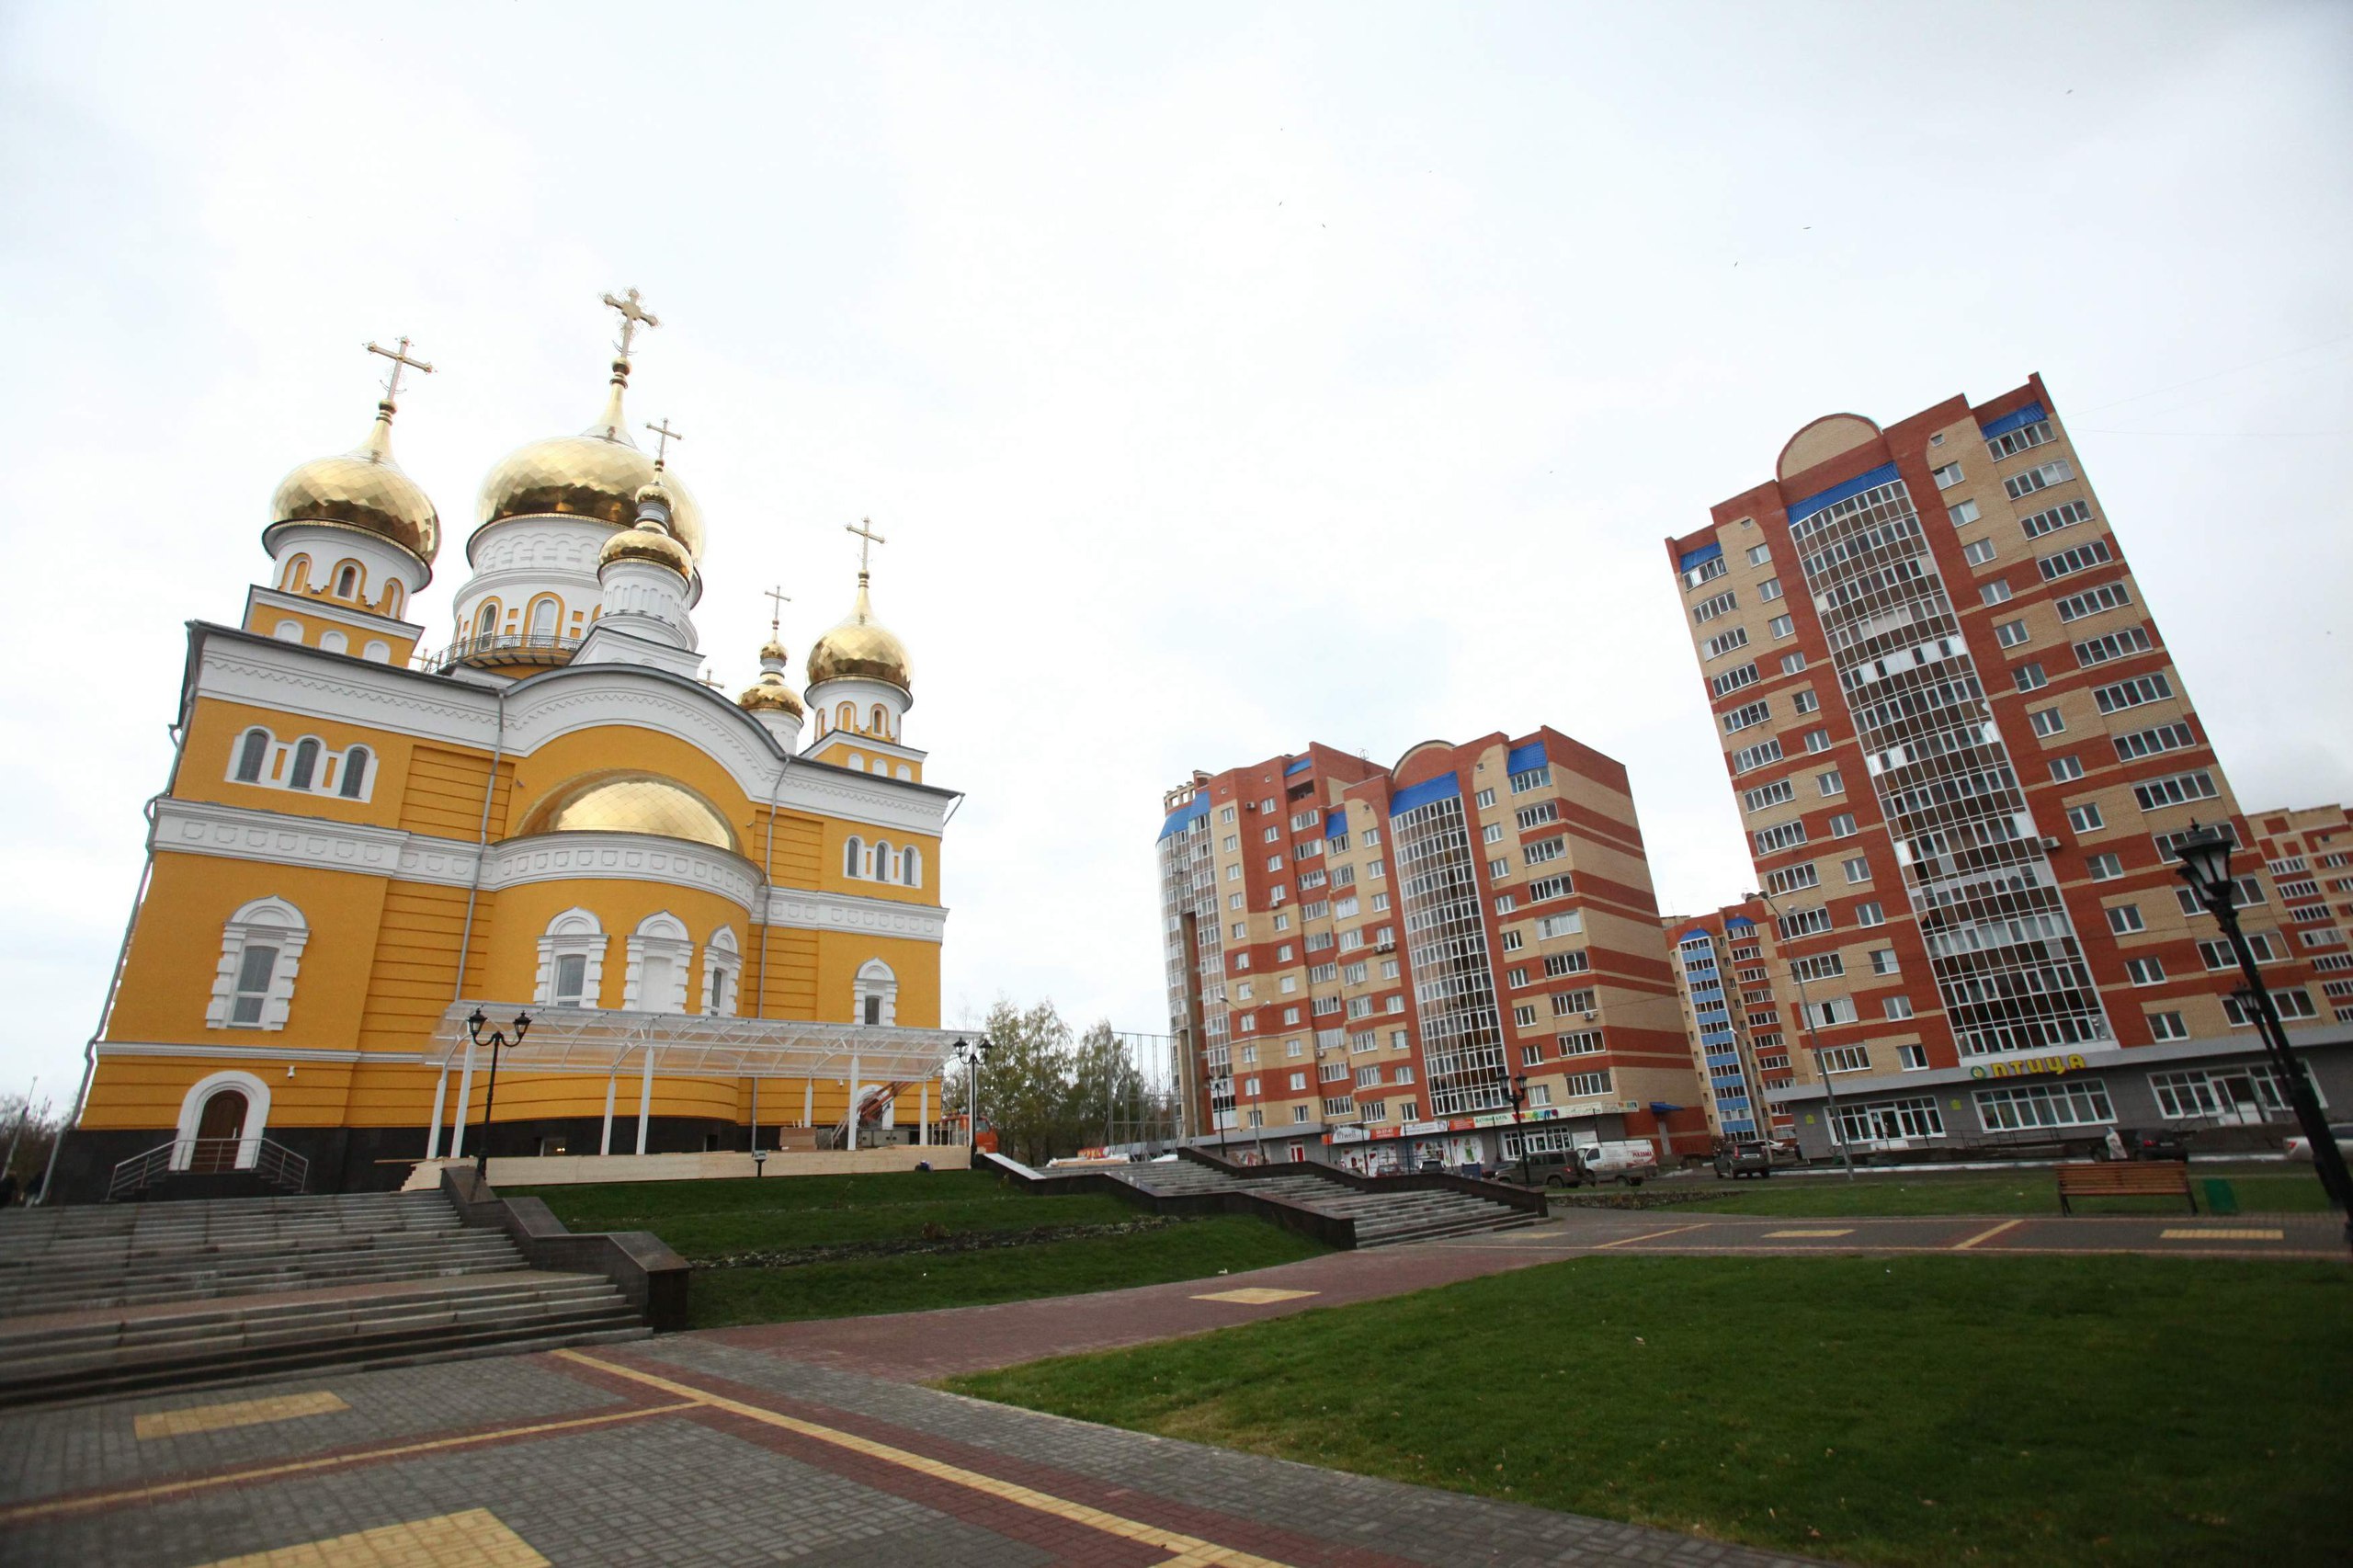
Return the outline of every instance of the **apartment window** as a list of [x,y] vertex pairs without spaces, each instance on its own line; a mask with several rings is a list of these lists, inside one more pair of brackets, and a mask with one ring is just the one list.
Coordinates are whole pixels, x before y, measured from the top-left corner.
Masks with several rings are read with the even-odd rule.
[[1510,775],[1507,781],[1510,792],[1516,795],[1532,790],[1549,786],[1552,780],[1549,765]]
[[1981,600],[1984,605],[1993,606],[2009,601],[2013,597],[2013,590],[2006,581],[1997,578],[1986,582],[1980,586]]
[[2036,735],[2045,737],[2063,733],[2066,727],[2063,716],[2059,709],[2052,707],[2033,710],[2029,714],[2031,726]]
[[1540,941],[1567,935],[1580,934],[1583,929],[1583,914],[1577,911],[1571,911],[1561,914],[1540,917],[1536,923],[1536,934]]
[[1543,971],[1547,978],[1556,978],[1567,974],[1586,972],[1589,969],[1589,958],[1586,952],[1580,950],[1547,955],[1543,960]]
[[2135,799],[2144,812],[2217,797],[2218,791],[2211,773],[2198,771],[2149,781],[2134,786]]
[[1499,880],[1508,875],[1510,868],[1507,860],[1496,859],[1486,862],[1490,880]]
[[1865,902],[1858,905],[1855,911],[1856,922],[1859,926],[1867,928],[1885,924],[1885,917],[1882,907],[1878,902]]
[[1963,500],[1949,508],[1949,518],[1953,527],[1961,527],[1978,522],[1982,515],[1978,503],[1972,500]]
[[1868,856],[1857,856],[1842,862],[1842,869],[1847,881],[1850,885],[1867,882],[1871,880],[1871,871]]
[[1839,769],[1830,769],[1816,776],[1818,792],[1824,798],[1844,794],[1843,778]]
[[1529,1027],[1535,1024],[1537,1017],[1537,1010],[1533,1005],[1520,1005],[1514,1007],[1514,1018],[1516,1026]]
[[1725,733],[1735,733],[1765,722],[1769,718],[1769,700],[1759,700],[1745,705],[1724,715],[1722,722]]
[[[2235,968],[2237,960],[2232,949],[2226,942],[2219,940],[2202,940],[2198,945],[2200,955],[2208,971],[2221,971]],[[2245,932],[2249,949],[2258,963],[2278,961],[2286,956],[2285,949],[2277,944],[2269,931]]]
[[1802,821],[1794,821],[1756,832],[1753,835],[1755,853],[1760,857],[1776,853],[1805,844],[1807,835],[1805,825]]
[[1776,895],[1817,886],[1820,881],[1815,865],[1809,863],[1777,869],[1767,873],[1767,890]]
[[1872,950],[1868,954],[1872,973],[1879,975],[1888,975],[1899,973],[1899,967],[1896,955],[1892,948],[1883,948]]
[[2139,933],[2147,929],[2137,905],[2124,904],[2108,907],[2106,916],[2112,933],[2120,936]]
[[2124,875],[2124,868],[2120,855],[2110,852],[2092,856],[2087,862],[2088,874],[2093,881],[2115,880]]
[[2129,960],[2125,966],[2128,978],[2133,985],[2152,985],[2163,983],[2165,973],[2161,960],[2152,956]]
[[1747,562],[1752,566],[1765,564],[1770,560],[1770,547],[1767,544],[1759,544],[1750,548],[1747,552]]
[[2037,566],[2045,581],[2052,581],[2107,563],[2113,559],[2109,542],[2104,539],[2094,539],[2067,551],[2038,559]]
[[1849,813],[1839,813],[1829,820],[1829,830],[1834,839],[1855,835],[1858,830],[1855,815]]
[[1961,463],[1954,462],[1932,470],[1932,477],[1939,490],[1949,489],[1961,482],[1963,473]]
[[1477,791],[1475,798],[1476,805],[1482,809],[1492,807],[1495,804],[1495,791],[1490,788]]
[[1987,440],[1989,455],[1996,461],[2040,445],[2047,444],[2055,439],[2048,420],[2030,424]]
[[1222,824],[1233,824],[1235,821],[1235,808],[1230,804],[1221,809],[1220,821]]
[[1767,579],[1758,585],[1758,598],[1768,602],[1782,598],[1783,590],[1779,579],[1775,577]]
[[1744,807],[1746,812],[1753,812],[1793,800],[1795,792],[1793,782],[1786,778],[1745,791],[1743,795]]
[[1514,894],[1506,892],[1497,896],[1495,901],[1495,912],[1500,917],[1510,914],[1517,908],[1517,900]]
[[2073,754],[2050,759],[2050,771],[2053,781],[2066,782],[2080,778],[2084,776],[2085,770],[2078,757]]
[[[1818,1055],[1822,1069],[1826,1074],[1849,1073],[1868,1071],[1870,1064],[1867,1048],[1859,1044],[1824,1049]],[[1842,1006],[1847,1017],[1840,1019],[1824,1021],[1853,1021],[1852,1003],[1840,998],[1837,1002],[1818,1005],[1817,1011],[1824,1011]]]
[[2160,1041],[2184,1040],[2189,1038],[2182,1015],[2177,1011],[2150,1013],[2146,1016],[2153,1040]]
[[2014,682],[2018,690],[2027,692],[2041,688],[2049,684],[2047,676],[2043,667],[2039,662],[2032,662],[2018,667],[2013,673]]
[[2093,695],[2103,714],[2111,713],[2170,698],[2174,695],[2168,680],[2161,672],[2149,675],[2096,688]]
[[1595,1029],[1559,1034],[1555,1036],[1555,1046],[1560,1055],[1566,1056],[1599,1053],[1605,1049],[1601,1031]]
[[1761,679],[1757,665],[1753,662],[1726,671],[1712,677],[1710,683],[1712,697],[1720,699],[1736,690],[1756,683]]
[[1805,750],[1810,753],[1818,753],[1829,749],[1832,743],[1827,730],[1818,729],[1807,733],[1804,737]]
[[1523,934],[1517,928],[1505,930],[1502,935],[1502,949],[1507,952],[1514,952],[1522,950],[1524,947]]
[[1786,675],[1802,670],[1806,665],[1806,654],[1802,651],[1795,651],[1783,654],[1780,661],[1780,671]]
[[2078,834],[2097,831],[2105,827],[2100,807],[2095,802],[2087,802],[2068,809],[2067,818],[2070,827]]
[[2072,471],[2065,460],[2056,460],[2005,480],[2005,489],[2011,499],[2016,500],[2072,478]]
[[[2271,998],[2276,1011],[2282,1020],[2290,1021],[2313,1019],[2317,1017],[2317,1008],[2307,993],[2300,988],[2272,988]],[[2224,1012],[2233,1027],[2248,1027],[2257,1022],[2256,1014],[2243,1002],[2236,994],[2223,996]]]
[[1995,628],[1996,642],[2003,647],[2011,647],[2025,643],[2031,637],[2026,623],[2023,619],[1997,624]]
[[2139,732],[2112,737],[2120,761],[2131,761],[2171,750],[2187,748],[2197,744],[2195,734],[2187,723],[2175,722]]
[[1500,823],[1485,824],[1483,830],[1483,843],[1493,844],[1500,842],[1504,835],[1504,827]]
[[1736,608],[1736,593],[1727,590],[1692,607],[1691,614],[1695,623],[1705,623]]
[[2072,621],[2105,612],[2110,609],[2131,606],[2132,601],[2127,586],[2120,582],[2107,584],[2059,600],[2055,606],[2062,622]]
[[1901,994],[1884,998],[1882,1004],[1883,1015],[1886,1018],[1893,1020],[1908,1019],[1914,1017],[1913,1004],[1909,998]]
[[1573,1098],[1608,1096],[1611,1092],[1611,1074],[1607,1068],[1597,1072],[1570,1074],[1566,1080],[1565,1092]]
[[1790,965],[1791,975],[1796,979],[1805,981],[1819,981],[1840,977],[1845,973],[1842,956],[1836,953],[1827,953],[1795,960]]
[[1904,1044],[1898,1047],[1899,1066],[1904,1071],[1926,1071],[1929,1064],[1926,1046],[1918,1044]]
[[1734,650],[1746,645],[1748,639],[1746,629],[1736,627],[1718,636],[1708,640],[1701,646],[1703,661],[1711,661]]
[[1777,639],[1785,638],[1793,634],[1793,619],[1786,614],[1771,619],[1768,624],[1768,634]]
[[1782,758],[1784,753],[1777,736],[1736,751],[1730,756],[1732,770],[1735,775],[1748,771]]
[[1820,709],[1819,698],[1811,687],[1797,688],[1791,695],[1793,711],[1799,714],[1813,713]]
[[1964,551],[1964,560],[1972,566],[1991,563],[1995,559],[1997,552],[1995,545],[1989,540],[1979,540],[1969,544]]

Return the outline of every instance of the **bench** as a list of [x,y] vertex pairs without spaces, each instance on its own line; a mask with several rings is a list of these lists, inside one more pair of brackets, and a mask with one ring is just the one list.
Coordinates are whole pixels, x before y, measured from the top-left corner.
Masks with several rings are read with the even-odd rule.
[[2198,1212],[2186,1162],[2066,1164],[2057,1166],[2058,1194],[2063,1214],[2071,1214],[2070,1199],[2096,1197],[2178,1197],[2187,1200],[2192,1215]]

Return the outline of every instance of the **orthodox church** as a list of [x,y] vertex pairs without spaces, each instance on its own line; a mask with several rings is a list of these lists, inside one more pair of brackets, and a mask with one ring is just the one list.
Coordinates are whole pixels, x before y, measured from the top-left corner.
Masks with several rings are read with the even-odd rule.
[[374,422],[357,449],[301,463],[277,486],[260,538],[269,562],[237,625],[190,622],[168,786],[150,803],[147,864],[54,1187],[60,1199],[92,1200],[163,1172],[248,1171],[321,1192],[397,1186],[419,1158],[474,1153],[484,1131],[496,1155],[740,1150],[850,1137],[927,1140],[938,1114],[941,835],[957,795],[925,781],[925,754],[907,744],[912,661],[871,607],[866,526],[851,611],[809,650],[800,693],[772,632],[756,682],[733,699],[697,678],[706,517],[669,459],[667,421],[641,448],[623,413],[636,334],[657,324],[631,292],[604,300],[622,315],[602,411],[584,431],[529,442],[494,464],[481,486],[448,644],[434,652],[407,613],[432,579],[443,540],[437,506],[393,460],[392,431],[403,371],[432,368],[395,347]]

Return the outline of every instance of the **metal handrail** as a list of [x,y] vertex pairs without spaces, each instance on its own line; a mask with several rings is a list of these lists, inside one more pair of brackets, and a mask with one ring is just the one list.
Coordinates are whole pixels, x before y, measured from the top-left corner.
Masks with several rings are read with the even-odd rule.
[[462,639],[439,651],[423,655],[417,661],[423,667],[438,671],[476,656],[514,652],[563,653],[574,650],[585,641],[585,634],[527,631],[484,633]]
[[[218,1137],[171,1141],[118,1163],[113,1168],[106,1196],[108,1202],[142,1190],[165,1174],[224,1174],[245,1170],[289,1192],[301,1193],[307,1188],[308,1159],[266,1138]],[[251,1165],[240,1164],[241,1151],[247,1143],[255,1146]],[[188,1151],[184,1163],[178,1155],[182,1149]]]

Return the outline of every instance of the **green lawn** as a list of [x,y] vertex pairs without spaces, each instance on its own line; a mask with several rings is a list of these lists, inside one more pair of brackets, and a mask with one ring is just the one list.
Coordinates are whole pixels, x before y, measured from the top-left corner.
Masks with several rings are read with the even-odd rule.
[[[2012,1172],[1859,1174],[1851,1182],[1837,1174],[1722,1181],[1704,1176],[1698,1179],[1726,1193],[1706,1203],[1707,1212],[1800,1216],[1983,1214],[2059,1214],[2055,1176],[2050,1168],[2026,1168]],[[2325,1196],[2310,1167],[2216,1167],[2193,1165],[2190,1181],[2202,1212],[2209,1206],[2203,1182],[2213,1177],[2230,1181],[2243,1213],[2315,1212],[2327,1208]],[[2075,1211],[2085,1214],[2187,1213],[2180,1199],[2075,1199]]]
[[[926,1310],[1106,1290],[1259,1268],[1317,1255],[1323,1246],[1255,1218],[1214,1215],[1134,1233],[1073,1237],[963,1252],[822,1260],[784,1267],[699,1268],[689,1289],[690,1323],[696,1327]],[[539,1197],[574,1231],[650,1230],[690,1260],[873,1242],[904,1242],[932,1236],[1131,1222],[1144,1212],[1108,1195],[1029,1196],[985,1173],[942,1171],[720,1181],[610,1184],[517,1189],[511,1194]]]
[[1348,1470],[1856,1562],[1898,1564],[2340,1563],[2353,1534],[2353,1276],[2340,1266],[2149,1258],[1614,1258],[1578,1259],[1118,1353],[1058,1359],[952,1381],[955,1391],[1100,1422]]
[[1255,1218],[1223,1215],[1183,1221],[1142,1233],[1079,1238],[982,1251],[769,1267],[697,1271],[690,1290],[691,1326],[702,1327],[927,1310],[1111,1290],[1261,1268],[1320,1254],[1322,1245]]

